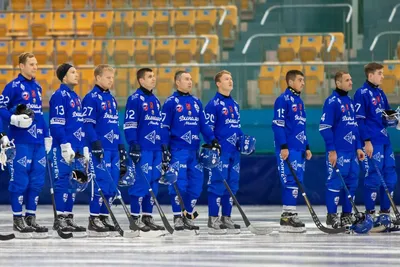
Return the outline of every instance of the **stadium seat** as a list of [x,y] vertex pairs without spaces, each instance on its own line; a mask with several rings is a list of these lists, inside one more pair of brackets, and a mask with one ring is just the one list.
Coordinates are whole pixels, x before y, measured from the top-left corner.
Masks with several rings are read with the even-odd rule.
[[62,63],[71,61],[71,58],[74,47],[74,40],[72,39],[62,39],[60,40],[56,40],[55,45],[55,49],[53,53],[53,58],[55,62],[56,65],[62,64]]
[[49,32],[45,33],[53,36],[63,36],[74,35],[74,17],[73,12],[54,12],[53,14],[53,18],[52,27],[51,27]]
[[[41,65],[38,70],[37,69],[35,80],[41,85],[42,89],[42,97],[45,98],[49,99],[51,95],[54,91],[58,89],[59,85],[57,87],[53,87],[53,81],[55,77],[54,65]],[[57,82],[60,84],[60,81]]]
[[98,37],[102,37],[106,36],[113,23],[113,11],[97,11],[99,12],[94,12],[93,30],[92,35]]
[[293,65],[282,65],[281,69],[280,80],[280,84],[281,92],[282,92],[287,88],[286,77],[286,73],[290,70],[296,70],[303,71],[303,66],[300,64],[293,63],[295,64]]
[[320,65],[315,64],[317,65],[305,65],[304,67],[305,83],[305,91],[306,95],[315,95],[319,91],[323,84],[324,78],[324,65]]
[[12,44],[11,39],[9,40],[4,39],[0,39],[0,65],[6,65],[12,48]]
[[232,3],[232,1],[230,0],[211,0],[211,3],[215,6],[222,6],[231,5]]
[[61,10],[66,8],[67,4],[67,0],[51,0],[50,3],[51,1],[51,6],[53,10]]
[[208,34],[215,31],[215,26],[217,18],[217,11],[216,9],[214,10],[197,10],[196,14],[196,18],[194,26],[195,32],[198,35],[204,34]]
[[75,42],[73,51],[72,56],[72,61],[74,65],[84,65],[88,64],[89,61],[91,61],[93,55],[94,41],[95,40],[89,39],[76,39]]
[[11,26],[13,14],[11,13],[0,13],[0,37],[4,37],[7,35],[9,26],[10,24]]
[[73,10],[77,10],[82,9],[89,8],[91,9],[93,7],[92,2],[91,0],[71,0],[71,6]]
[[144,36],[148,35],[152,28],[154,23],[154,11],[149,11],[146,10],[142,11],[138,11],[134,12],[134,16],[133,33],[137,36]]
[[164,10],[162,11],[159,10],[155,11],[155,18],[154,22],[153,31],[156,36],[163,35],[168,35],[170,30],[170,25],[171,27],[170,21],[172,20],[173,12]]
[[[126,99],[129,95],[129,87],[130,77],[129,68],[117,68],[116,70],[114,82],[115,94],[116,97],[120,97]],[[121,107],[124,104],[120,103]]]
[[[227,10],[227,15],[224,21],[222,26],[223,36],[224,39],[234,39],[236,38],[236,34],[238,23],[238,11],[236,6],[232,5],[230,6],[226,6]],[[222,16],[223,12],[223,10],[219,10],[219,16]]]
[[50,29],[53,22],[52,23],[53,17],[53,13],[47,12],[33,12],[32,15],[30,28],[31,26],[32,37],[36,38],[39,37],[46,36],[46,34]]
[[326,52],[326,48],[327,48],[331,39],[331,37],[329,36],[325,36],[324,39],[324,51],[323,55],[324,60],[329,61],[336,61],[340,56],[342,59],[345,47],[344,40],[344,34],[340,32],[335,32],[337,33],[332,33],[335,37],[335,41],[333,44],[332,50],[328,53]]
[[93,12],[80,11],[75,13],[76,25],[76,35],[83,35],[87,36],[92,34],[93,18]]
[[153,50],[152,54],[154,55],[154,59],[157,64],[159,64],[170,63],[173,59],[175,54],[176,48],[176,40],[174,39],[156,39],[155,42],[155,46],[153,46]]
[[173,14],[171,18],[171,26],[172,26],[174,30],[176,35],[181,35],[188,34],[194,31],[193,30],[193,29],[196,18],[195,13],[197,12],[194,10],[176,10]]
[[95,84],[94,71],[95,66],[91,65],[79,65],[81,66],[77,66],[77,70],[80,76],[80,81],[77,90],[78,95],[82,98],[91,90]]
[[400,41],[397,45],[397,58],[400,59]]
[[[188,63],[192,61],[195,55],[198,48],[197,46],[198,42],[198,39],[190,38],[186,39],[177,39],[175,58],[176,63]],[[180,36],[183,37],[185,36]]]
[[189,0],[170,0],[170,4],[174,7],[180,7],[189,6],[188,1]]
[[33,52],[37,60],[39,65],[44,65],[51,61],[52,53],[54,49],[54,43],[53,39],[38,39],[34,40],[33,48]]
[[29,34],[30,14],[31,13],[14,13],[12,17],[12,20],[10,24],[9,24],[7,36],[15,37],[19,37],[28,36]]
[[150,62],[151,58],[154,54],[153,52],[154,40],[136,40],[135,43],[135,51],[134,58],[135,64],[139,65],[140,64],[145,64]]
[[11,10],[15,11],[19,11],[26,10],[28,6],[28,4],[26,0],[11,0],[10,3]]
[[304,62],[309,61],[314,61],[320,54],[323,43],[323,41],[322,36],[302,36],[301,39],[301,45],[299,50],[299,54],[300,60]]
[[95,65],[104,64],[108,63],[108,57],[113,55],[114,53],[114,46],[115,48],[114,40],[94,40],[93,59],[93,64]]
[[384,64],[384,77],[382,87],[387,95],[396,93],[396,87],[397,87],[400,80],[400,61],[392,60],[385,60],[383,66]]
[[29,51],[33,51],[33,41],[29,40],[14,40],[12,43],[12,52],[11,54],[12,58],[12,62],[13,66],[18,66],[18,58],[21,53]]
[[210,41],[206,50],[203,56],[200,55],[200,52],[205,41],[204,39],[200,39],[199,42],[198,51],[197,49],[196,57],[198,62],[211,63],[218,61],[219,61],[219,52],[220,50],[218,36],[214,34],[215,35],[203,35],[204,37],[208,37]]
[[170,96],[174,89],[174,76],[177,69],[170,67],[159,67],[157,71],[157,80],[156,91],[157,97],[162,98],[160,99],[165,99],[169,96]]
[[[129,71],[129,81],[131,90],[130,90],[129,94],[132,94],[139,86],[136,75],[138,73],[136,73],[138,69],[134,68],[130,68]],[[157,71],[155,70],[154,70],[155,72]]]
[[30,1],[30,3],[32,10],[42,10],[40,11],[44,10],[49,9],[49,6],[47,5],[47,1],[38,1],[32,0],[34,1]]
[[301,40],[300,36],[282,36],[280,40],[280,42],[278,50],[278,60],[281,62],[292,61],[296,58],[300,48],[300,40]]
[[168,6],[168,2],[170,1],[167,0],[153,0],[151,1],[152,7],[157,8],[166,7]]
[[0,65],[0,90],[2,91],[7,84],[12,80],[15,78],[13,69],[11,66],[7,65]]
[[123,36],[128,35],[129,32],[131,32],[134,21],[134,12],[132,11],[116,11],[113,26],[113,30],[114,36]]
[[258,85],[260,93],[260,95],[274,95],[275,93],[275,88],[277,88],[281,72],[281,66],[272,66],[267,65],[268,63],[267,64],[260,67],[260,71],[258,81]]
[[195,6],[208,6],[210,5],[210,1],[208,0],[194,0],[196,1],[192,1],[192,5]]
[[121,64],[127,64],[131,62],[134,52],[135,45],[135,41],[133,40],[128,40],[116,39],[115,42],[115,46],[113,58],[114,58],[114,63],[118,65]]
[[[112,9],[113,8],[127,8],[131,7],[129,3],[132,1],[122,0],[113,0],[111,1],[110,1]],[[145,7],[148,6],[144,3],[148,1],[146,0],[133,0],[132,2],[132,7],[135,8]]]
[[106,0],[92,0],[93,2],[93,6],[97,9],[102,9],[106,8],[107,4],[108,1]]

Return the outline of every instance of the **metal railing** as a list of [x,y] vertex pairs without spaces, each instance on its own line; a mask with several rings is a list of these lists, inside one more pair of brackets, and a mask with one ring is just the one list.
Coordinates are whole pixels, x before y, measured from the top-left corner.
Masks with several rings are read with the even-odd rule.
[[377,43],[380,37],[386,35],[400,35],[400,31],[386,31],[382,32],[376,35],[373,40],[369,49],[372,53],[373,51],[374,50]]
[[400,7],[400,3],[396,5],[395,5],[392,10],[388,20],[389,23],[391,23],[394,18],[395,15],[398,7]]

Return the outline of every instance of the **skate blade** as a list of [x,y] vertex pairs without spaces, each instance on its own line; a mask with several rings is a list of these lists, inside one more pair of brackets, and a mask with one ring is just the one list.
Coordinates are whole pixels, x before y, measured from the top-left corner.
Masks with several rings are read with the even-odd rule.
[[20,239],[31,239],[32,237],[32,233],[22,233],[17,231],[13,231],[13,232],[15,236],[15,238]]
[[304,233],[306,232],[306,228],[304,227],[298,227],[284,226],[280,226],[279,232],[282,233]]
[[211,235],[223,235],[227,234],[227,230],[225,229],[220,229],[208,228],[208,234]]
[[48,232],[43,232],[39,233],[37,232],[33,232],[32,234],[32,238],[35,239],[45,239],[50,237]]
[[108,237],[120,237],[120,235],[118,231],[111,231],[107,232],[109,233]]
[[198,233],[199,234],[195,233],[200,230],[191,230],[185,229],[183,230],[175,230],[173,234],[175,236],[185,236],[183,237],[190,236],[194,236],[200,234]]
[[240,234],[241,230],[239,229],[228,229],[230,228],[226,229],[227,230],[227,234],[230,235]]
[[100,232],[92,231],[88,231],[88,237],[108,237],[110,232]]
[[122,237],[129,238],[135,238],[140,236],[140,231],[136,231],[130,230],[128,231],[124,231],[124,236]]
[[[58,234],[56,230],[53,230],[51,235],[49,235],[51,236],[49,237],[62,239]],[[67,234],[72,233],[70,232],[61,232]]]
[[[140,235],[141,237],[150,238],[148,237],[152,238],[157,237],[161,237],[166,236],[168,232],[158,230],[156,231],[150,231],[146,232],[140,231]],[[174,233],[176,232],[175,230]]]
[[87,232],[72,232],[74,238],[84,238],[88,236]]

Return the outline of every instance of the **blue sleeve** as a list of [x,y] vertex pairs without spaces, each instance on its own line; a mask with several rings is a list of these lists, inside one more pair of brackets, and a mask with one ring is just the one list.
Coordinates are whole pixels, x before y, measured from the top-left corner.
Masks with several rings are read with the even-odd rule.
[[370,139],[371,135],[367,126],[365,122],[366,122],[366,111],[368,107],[368,101],[364,98],[368,97],[368,93],[361,94],[361,90],[359,89],[354,96],[355,109],[356,113],[356,118],[359,129],[360,139],[361,137],[361,142]]
[[326,150],[327,152],[337,150],[335,149],[334,134],[332,128],[334,126],[336,114],[335,109],[336,105],[336,101],[333,102],[329,104],[329,100],[327,99],[324,104],[323,109],[323,114],[321,118],[319,127],[319,131],[323,138],[325,142]]
[[138,127],[140,115],[140,111],[138,108],[138,103],[139,99],[137,95],[132,95],[134,96],[129,97],[127,101],[125,112],[124,125],[123,127],[125,135],[126,140],[129,145],[137,144],[138,142]]
[[96,100],[97,98],[92,97],[91,93],[90,93],[84,97],[82,104],[83,108],[84,128],[85,135],[88,142],[90,144],[98,140],[99,140],[96,133],[95,126],[97,122],[97,104]]
[[198,100],[198,104],[200,108],[199,110],[200,124],[200,130],[204,138],[204,141],[207,143],[211,143],[211,141],[215,139],[215,136],[213,131],[209,124],[207,124],[206,115],[201,102],[199,101]]
[[206,118],[206,122],[211,128],[214,132],[216,121],[216,116],[217,110],[216,112],[216,107],[213,103],[213,101],[211,101],[206,105],[205,110]]
[[50,131],[52,136],[59,144],[63,144],[67,143],[67,139],[65,130],[66,122],[66,113],[65,115],[66,108],[64,98],[61,94],[57,92],[57,93],[53,94],[50,100],[49,107],[49,111]]
[[283,97],[278,97],[275,102],[274,105],[274,114],[272,126],[272,129],[274,133],[275,141],[275,146],[281,148],[287,148],[287,142],[285,130],[287,110],[286,105],[286,103]]
[[12,94],[13,90],[12,89],[12,85],[10,84],[8,84],[4,89],[1,95],[0,96],[0,117],[1,117],[3,121],[7,122],[8,125],[13,114],[9,111],[12,107],[12,105],[11,101],[13,97]]
[[161,144],[163,145],[167,145],[168,147],[170,140],[170,134],[174,112],[173,105],[174,101],[173,97],[166,100],[162,108],[162,114],[161,135]]

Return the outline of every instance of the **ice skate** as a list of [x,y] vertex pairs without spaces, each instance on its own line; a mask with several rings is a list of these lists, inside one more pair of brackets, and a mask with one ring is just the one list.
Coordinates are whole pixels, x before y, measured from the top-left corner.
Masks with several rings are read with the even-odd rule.
[[239,234],[240,232],[240,225],[234,223],[234,222],[230,216],[221,216],[221,221],[227,228],[227,233],[230,234]]
[[14,216],[13,221],[13,229],[15,237],[19,239],[28,239],[32,238],[32,233],[34,232],[34,228],[31,227],[26,225],[22,217]]
[[213,216],[209,216],[208,223],[208,234],[213,235],[223,235],[227,233],[227,227],[223,224],[218,216],[214,217]]
[[281,216],[279,232],[284,233],[305,233],[306,231],[305,225],[298,217],[297,213],[287,212],[283,212]]
[[340,227],[341,225],[341,220],[339,216],[339,214],[335,213],[328,213],[327,216],[326,220],[326,224],[327,226],[331,226],[334,229],[336,229]]
[[77,225],[74,219],[74,215],[72,214],[68,214],[65,219],[66,223],[68,226],[73,228],[73,230],[72,232],[74,237],[87,237],[87,233],[86,231],[87,229],[85,227]]
[[29,215],[25,217],[25,222],[26,224],[34,229],[34,231],[32,234],[32,238],[43,239],[43,238],[47,238],[49,237],[48,232],[48,228],[40,225],[36,223],[36,216],[34,215]]
[[100,217],[91,215],[89,218],[88,231],[88,236],[91,237],[105,237],[109,236],[109,228],[104,226],[104,225],[100,219]]

